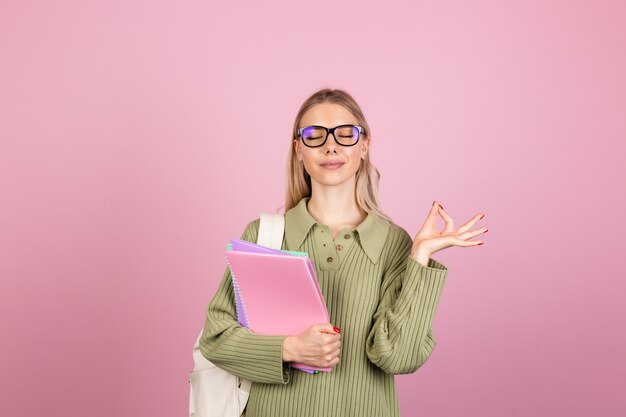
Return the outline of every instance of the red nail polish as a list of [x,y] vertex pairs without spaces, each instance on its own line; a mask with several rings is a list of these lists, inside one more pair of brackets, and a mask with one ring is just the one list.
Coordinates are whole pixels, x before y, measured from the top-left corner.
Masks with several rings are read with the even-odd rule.
[[486,233],[490,230],[488,229],[486,229],[485,232]]
[[443,206],[440,204],[439,203],[439,208],[440,206],[442,210],[444,210]]
[[483,245],[484,242],[480,242],[480,243],[477,244],[479,245]]
[[335,332],[339,333],[340,331],[341,330],[337,327],[335,327],[333,328]]
[[479,220],[483,218],[485,215],[483,214],[479,219]]

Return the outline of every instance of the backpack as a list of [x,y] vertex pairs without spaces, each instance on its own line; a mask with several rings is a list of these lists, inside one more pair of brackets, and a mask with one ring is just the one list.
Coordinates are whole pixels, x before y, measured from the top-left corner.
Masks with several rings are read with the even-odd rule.
[[[194,369],[189,375],[190,390],[189,417],[241,417],[247,404],[252,381],[237,376],[229,373],[212,363],[202,355],[199,345],[203,330],[201,330],[196,340],[193,350]],[[256,243],[265,246],[280,250],[282,245],[284,230],[284,215],[280,213],[261,213],[258,237]]]

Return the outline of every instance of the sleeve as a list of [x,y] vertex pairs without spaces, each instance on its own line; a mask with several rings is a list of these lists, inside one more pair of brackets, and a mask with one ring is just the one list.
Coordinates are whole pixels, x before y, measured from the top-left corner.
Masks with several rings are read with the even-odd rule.
[[[247,328],[240,325],[237,319],[234,291],[230,269],[227,265],[221,282],[213,298],[206,309],[206,319],[200,343],[200,349],[204,357],[219,367],[232,374],[258,383],[281,384],[289,384],[291,373],[290,364],[282,360],[282,347],[287,335],[267,335],[255,334]],[[256,243],[260,221],[260,217],[248,224],[240,239]]]
[[393,374],[406,374],[415,372],[428,359],[436,344],[431,327],[449,268],[430,257],[427,267],[410,257],[410,250],[413,242],[409,234],[403,228],[401,236],[392,242],[389,265],[383,274],[379,304],[373,316],[373,324],[366,341],[366,352],[369,359],[386,373]]

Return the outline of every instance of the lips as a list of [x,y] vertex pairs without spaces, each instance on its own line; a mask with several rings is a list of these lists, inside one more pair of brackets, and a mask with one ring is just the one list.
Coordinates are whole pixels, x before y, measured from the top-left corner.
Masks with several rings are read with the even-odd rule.
[[336,169],[340,167],[345,164],[342,162],[327,162],[320,165],[323,167],[329,169]]

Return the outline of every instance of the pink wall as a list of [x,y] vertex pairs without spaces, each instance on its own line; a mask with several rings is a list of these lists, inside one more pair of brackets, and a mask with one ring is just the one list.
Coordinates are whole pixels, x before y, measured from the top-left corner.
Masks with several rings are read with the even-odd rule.
[[187,409],[191,347],[203,321],[204,310],[225,270],[222,248],[229,238],[238,237],[248,221],[283,204],[284,170],[293,119],[303,99],[320,87],[345,88],[361,103],[373,130],[372,159],[382,173],[381,207],[413,236],[435,198],[453,215],[457,226],[479,211],[487,214],[479,224],[491,228],[482,247],[448,249],[435,255],[451,269],[433,328],[439,344],[426,365],[414,374],[397,377],[404,416],[625,416],[626,328],[624,253],[626,98],[626,5],[621,1],[409,2],[365,5],[361,2],[270,3],[266,2],[83,1],[57,2],[4,0],[0,8],[0,414],[8,416],[184,416]]

